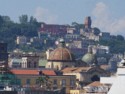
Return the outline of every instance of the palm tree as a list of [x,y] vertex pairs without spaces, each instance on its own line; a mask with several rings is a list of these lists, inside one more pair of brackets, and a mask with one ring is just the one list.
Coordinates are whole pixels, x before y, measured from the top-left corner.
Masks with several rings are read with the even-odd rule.
[[41,87],[43,87],[45,85],[45,81],[46,82],[44,77],[42,76],[40,77],[38,77],[37,82],[40,86]]
[[43,74],[39,77],[38,77],[37,81],[38,85],[42,88],[47,88],[48,87],[48,83],[50,83],[49,78],[49,76],[42,73]]

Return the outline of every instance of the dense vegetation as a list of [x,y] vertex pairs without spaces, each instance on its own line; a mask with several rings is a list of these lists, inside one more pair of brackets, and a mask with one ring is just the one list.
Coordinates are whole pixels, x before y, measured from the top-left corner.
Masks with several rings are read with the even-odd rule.
[[31,16],[29,19],[27,15],[23,15],[19,17],[19,23],[15,23],[15,22],[11,20],[9,16],[0,16],[0,40],[1,42],[5,42],[8,43],[8,49],[9,51],[14,49],[15,47],[16,49],[17,44],[16,46],[15,41],[17,36],[21,36],[23,35],[27,37],[30,37],[37,36],[37,31],[40,26],[40,22],[39,24],[36,19],[33,17]]
[[98,43],[104,45],[111,47],[110,48],[110,52],[113,53],[122,53],[122,55],[125,51],[125,41],[123,36],[119,35],[115,36],[112,36],[114,37],[109,40],[102,40]]

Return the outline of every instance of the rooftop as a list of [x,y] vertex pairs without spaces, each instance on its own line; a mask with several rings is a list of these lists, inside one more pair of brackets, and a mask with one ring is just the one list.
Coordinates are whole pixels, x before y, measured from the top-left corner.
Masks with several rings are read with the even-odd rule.
[[100,81],[96,81],[94,82],[90,83],[92,84],[86,85],[89,86],[96,87],[100,86],[104,86],[105,85],[99,82]]
[[88,71],[91,67],[79,67],[69,68],[70,67],[63,69],[62,72],[65,73],[69,73],[74,72],[75,73],[80,72],[84,72]]
[[[33,69],[35,70],[31,69],[26,69],[28,70],[24,69],[12,69],[10,70],[13,74],[20,75],[39,75],[39,70],[35,69],[37,70]],[[46,75],[55,75],[57,74],[53,71],[55,70],[41,70],[42,73]]]

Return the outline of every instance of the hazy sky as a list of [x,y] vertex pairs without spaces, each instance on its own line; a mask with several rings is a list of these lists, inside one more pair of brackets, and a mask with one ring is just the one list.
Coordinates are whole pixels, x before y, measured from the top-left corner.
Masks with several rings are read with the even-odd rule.
[[93,27],[97,27],[101,29],[101,31],[106,32],[111,32],[111,34],[123,34],[125,37],[125,0],[0,0],[0,15],[6,15],[10,16],[12,20],[17,21],[18,21],[18,17],[23,14],[27,14],[27,15],[36,17],[38,21],[42,21],[46,23],[63,24],[70,24],[75,21],[79,23],[83,23],[85,17],[87,16],[91,16],[93,22],[92,25]]

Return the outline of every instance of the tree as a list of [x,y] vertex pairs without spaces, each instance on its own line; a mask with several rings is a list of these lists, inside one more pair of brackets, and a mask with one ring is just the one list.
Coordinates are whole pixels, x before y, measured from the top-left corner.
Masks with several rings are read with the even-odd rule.
[[79,24],[76,22],[72,22],[72,26],[77,26]]
[[97,27],[92,28],[94,29],[94,34],[97,35],[101,32],[100,31]]
[[48,81],[48,77],[45,77],[47,76],[42,73],[40,77],[38,77],[37,81],[40,86],[45,86],[46,82]]
[[49,76],[42,73],[40,77],[38,77],[37,82],[40,87],[46,89],[44,88],[48,89],[51,89],[51,83],[53,82],[49,81]]
[[121,35],[117,35],[117,40],[122,41],[124,41],[124,37]]
[[45,86],[46,81],[45,77],[41,76],[42,77],[38,77],[37,81],[40,86],[41,87]]
[[79,24],[75,22],[72,22],[72,26],[74,26],[76,30],[80,32],[80,29],[84,29],[85,28],[84,24]]
[[1,27],[4,21],[1,15],[0,16],[0,27]]
[[6,23],[11,22],[11,20],[9,16],[2,16],[3,21]]
[[17,83],[16,84],[17,77],[6,67],[0,67],[0,73],[1,71],[0,76],[0,83],[5,84],[12,85],[16,85]]
[[28,16],[27,15],[23,15],[19,17],[19,20],[21,24],[27,24],[28,22]]
[[32,24],[36,24],[37,22],[36,18],[35,18],[32,16],[31,16],[29,21],[31,25]]

